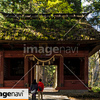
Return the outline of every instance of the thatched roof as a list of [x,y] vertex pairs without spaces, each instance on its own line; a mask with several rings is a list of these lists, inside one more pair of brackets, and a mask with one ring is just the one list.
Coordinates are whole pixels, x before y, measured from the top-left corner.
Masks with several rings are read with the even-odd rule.
[[[3,16],[0,22],[0,39],[3,40],[54,40],[58,41],[71,40],[99,40],[100,38],[100,33],[93,28],[85,19],[85,16],[88,14],[55,14],[51,16],[51,14],[40,14],[42,15],[34,14],[24,14],[26,15],[20,14],[16,14],[2,13],[1,11],[1,13],[4,17]],[[82,19],[81,21],[79,20]]]

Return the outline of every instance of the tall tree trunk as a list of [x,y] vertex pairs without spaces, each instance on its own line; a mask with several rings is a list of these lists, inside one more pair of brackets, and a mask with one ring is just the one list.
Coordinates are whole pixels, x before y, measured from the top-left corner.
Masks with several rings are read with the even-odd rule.
[[92,74],[91,78],[92,76],[91,83],[91,87],[93,87],[94,75],[94,67],[92,70]]
[[31,0],[30,1],[29,6],[30,4],[29,11],[31,14],[32,12],[32,2],[34,1]]
[[14,12],[15,2],[12,0],[12,12]]

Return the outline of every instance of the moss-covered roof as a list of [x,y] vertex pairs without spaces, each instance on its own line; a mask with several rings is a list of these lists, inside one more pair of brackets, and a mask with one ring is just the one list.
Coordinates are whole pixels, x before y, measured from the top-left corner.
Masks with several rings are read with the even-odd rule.
[[[77,16],[75,17],[70,17],[70,16],[66,18],[62,16],[56,19],[57,18],[52,18],[52,16],[48,18],[45,18],[46,15],[42,15],[35,19],[30,16],[28,19],[23,19],[26,16],[22,15],[20,16],[25,16],[22,19],[18,17],[17,15],[11,14],[5,15],[2,13],[1,12],[0,25],[0,40],[58,40],[56,41],[61,40],[96,40],[100,39],[100,33],[98,32],[93,28],[91,26],[84,18],[80,21]],[[13,17],[7,17],[11,15],[15,16]],[[74,14],[73,16],[75,16]],[[65,38],[64,36],[65,34]],[[73,27],[74,26],[76,27]]]

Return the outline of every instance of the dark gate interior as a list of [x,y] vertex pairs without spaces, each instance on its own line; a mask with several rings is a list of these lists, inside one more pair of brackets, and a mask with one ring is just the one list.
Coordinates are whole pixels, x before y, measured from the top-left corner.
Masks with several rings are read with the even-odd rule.
[[[4,80],[20,80],[24,75],[24,58],[5,58],[4,61]],[[22,80],[23,80],[23,79],[22,78]]]
[[[64,63],[66,66],[65,66],[64,67],[64,80],[77,80],[77,78],[71,73],[74,72],[73,73],[81,79],[85,78],[84,77],[84,70],[83,72],[84,66],[84,58],[66,58],[68,57],[64,58]],[[69,68],[72,72],[71,72],[65,67],[67,66]]]

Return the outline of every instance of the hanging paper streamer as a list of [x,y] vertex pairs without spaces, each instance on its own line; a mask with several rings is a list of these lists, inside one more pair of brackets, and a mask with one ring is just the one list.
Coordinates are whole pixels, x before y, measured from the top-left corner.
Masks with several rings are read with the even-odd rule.
[[44,66],[44,62],[43,61],[42,66]]
[[50,61],[48,63],[50,66]]
[[55,57],[53,57],[53,61],[55,61]]
[[35,58],[33,56],[33,61],[35,61]]
[[35,55],[31,54],[27,55],[26,54],[25,58],[28,56],[33,56],[32,60],[34,61],[37,60],[37,62],[38,66],[40,61],[41,62],[43,67],[44,65],[44,63],[48,63],[50,65],[52,60],[55,61],[55,56],[59,56],[64,57],[60,54],[57,54],[53,55],[50,59],[43,61],[45,60],[42,60],[38,59]]
[[37,64],[39,64],[39,61],[37,61]]

